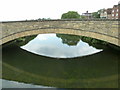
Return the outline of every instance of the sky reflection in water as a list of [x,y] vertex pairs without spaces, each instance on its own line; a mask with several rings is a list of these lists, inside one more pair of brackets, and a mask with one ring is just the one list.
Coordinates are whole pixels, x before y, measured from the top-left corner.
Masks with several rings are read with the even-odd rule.
[[57,34],[41,34],[37,35],[37,37],[30,41],[30,42],[23,46],[21,46],[21,48],[30,52],[40,55],[52,57],[63,58],[70,58],[74,57],[83,56],[89,55],[100,52],[101,51],[102,51],[101,49],[97,49],[91,46],[90,46],[86,43],[80,40],[76,46],[70,46],[66,44],[64,44],[62,43],[62,39],[59,38],[55,35]]

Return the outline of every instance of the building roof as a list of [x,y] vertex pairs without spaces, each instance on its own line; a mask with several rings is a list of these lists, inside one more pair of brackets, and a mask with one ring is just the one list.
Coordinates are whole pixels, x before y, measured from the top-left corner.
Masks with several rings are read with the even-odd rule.
[[112,7],[117,7],[119,5],[115,5]]
[[102,8],[101,13],[103,13],[107,12],[107,14],[111,14],[112,12],[112,8],[107,8],[109,9],[103,9]]
[[93,13],[88,13],[88,11],[85,12],[87,13],[82,13],[82,15],[91,15]]
[[109,8],[105,11],[107,11],[107,14],[111,14],[112,10],[112,8]]

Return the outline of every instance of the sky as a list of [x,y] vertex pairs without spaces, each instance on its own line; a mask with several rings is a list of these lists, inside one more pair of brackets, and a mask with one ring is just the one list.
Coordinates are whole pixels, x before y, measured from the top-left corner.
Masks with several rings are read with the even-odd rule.
[[117,5],[120,0],[0,0],[0,21],[13,21],[24,20],[28,20],[42,18],[43,18],[60,19],[62,14],[67,12],[70,11],[76,11],[80,14],[87,12],[85,11],[94,12],[100,9],[107,8],[111,8],[114,6],[112,5]]

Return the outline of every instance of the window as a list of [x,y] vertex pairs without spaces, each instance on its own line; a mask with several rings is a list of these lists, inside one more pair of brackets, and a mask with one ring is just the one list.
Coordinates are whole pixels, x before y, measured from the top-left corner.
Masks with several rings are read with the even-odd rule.
[[117,11],[118,13],[118,8]]
[[106,14],[107,14],[107,12],[103,12]]
[[118,13],[116,13],[116,16],[118,16]]

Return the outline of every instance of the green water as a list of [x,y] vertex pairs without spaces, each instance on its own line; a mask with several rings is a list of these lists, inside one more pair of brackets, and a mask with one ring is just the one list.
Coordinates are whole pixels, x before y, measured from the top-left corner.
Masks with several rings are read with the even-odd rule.
[[91,55],[84,56],[80,56],[69,58],[58,58],[45,56],[38,54],[33,54],[33,51],[29,52],[13,44],[7,46],[2,49],[2,59],[3,79],[10,80],[14,81],[27,83],[31,83],[35,85],[40,85],[53,87],[62,88],[98,88],[102,87],[113,88],[118,88],[118,74],[119,76],[118,70],[119,58],[120,54],[119,51],[117,51],[110,49],[106,49],[104,50]]

